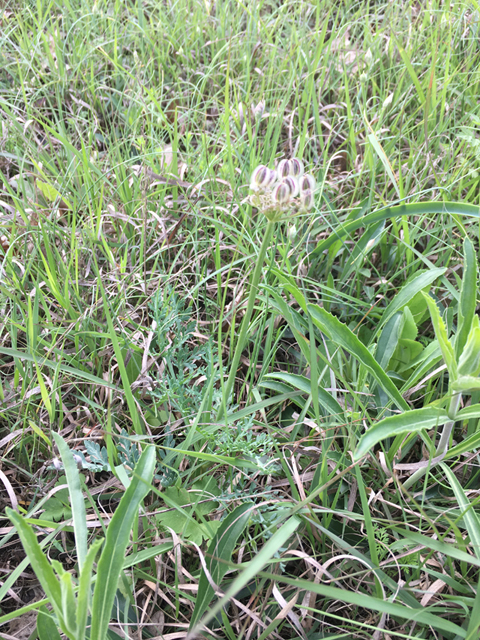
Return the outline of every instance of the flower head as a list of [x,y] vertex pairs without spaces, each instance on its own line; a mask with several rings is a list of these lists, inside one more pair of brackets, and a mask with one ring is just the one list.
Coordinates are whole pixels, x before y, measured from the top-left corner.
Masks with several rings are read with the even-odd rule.
[[313,206],[314,202],[315,179],[309,174],[305,174],[303,162],[297,158],[279,160],[276,171],[261,164],[253,171],[250,182],[250,189],[253,193],[250,197],[250,202],[261,210],[270,221],[279,221],[286,211],[310,210]]

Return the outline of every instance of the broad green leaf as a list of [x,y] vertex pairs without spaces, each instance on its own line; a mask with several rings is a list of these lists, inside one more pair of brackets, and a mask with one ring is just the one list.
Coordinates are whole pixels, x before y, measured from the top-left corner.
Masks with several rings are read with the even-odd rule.
[[407,371],[412,368],[411,363],[423,352],[423,345],[418,341],[400,338],[396,351],[391,362],[391,368],[396,371],[400,369]]
[[309,304],[307,309],[311,315],[314,322],[333,342],[345,349],[356,358],[367,369],[382,388],[396,405],[406,411],[409,411],[409,406],[391,380],[378,363],[370,352],[350,329],[331,314],[318,306]]
[[476,390],[480,390],[480,378],[471,376],[459,376],[451,385],[452,390],[464,393],[470,393]]
[[456,415],[456,420],[468,420],[478,418],[480,417],[480,404],[474,404],[466,407],[460,410]]
[[[208,548],[206,555],[206,562],[207,568],[215,584],[219,585],[228,568],[239,537],[244,530],[251,516],[253,503],[245,503],[237,508],[225,518]],[[203,569],[200,577],[197,597],[190,624],[190,631],[206,611],[214,595],[214,591],[205,574]]]
[[448,451],[445,457],[445,460],[453,458],[467,452],[471,452],[480,447],[480,431],[475,433],[450,449]]
[[433,299],[428,295],[424,294],[429,310],[434,328],[436,337],[438,342],[446,365],[450,375],[454,381],[457,377],[457,366],[453,346],[448,338],[446,328],[437,306]]
[[69,202],[63,198],[62,194],[54,187],[51,184],[43,182],[37,179],[36,181],[36,185],[47,201],[54,202],[58,199],[60,201],[69,208],[72,208]]
[[77,608],[76,612],[77,634],[76,640],[84,640],[91,597],[92,574],[94,562],[99,551],[104,541],[103,538],[97,538],[93,543],[88,551],[79,579],[79,585],[77,595]]
[[[187,539],[199,545],[206,539],[211,537],[216,525],[216,521],[211,523],[213,528],[210,532],[209,527],[200,522],[193,517],[193,513],[197,513],[197,509],[191,504],[196,501],[197,497],[191,494],[183,488],[169,487],[162,492],[162,496],[165,502],[169,507],[173,507],[176,511],[169,511],[155,515],[156,520],[164,527],[172,530],[184,539]],[[212,511],[207,506],[208,512]]]
[[41,606],[38,612],[37,621],[37,631],[39,640],[61,640],[61,637],[51,612],[49,612],[45,606]]
[[395,352],[401,335],[402,335],[403,327],[405,320],[404,314],[399,311],[393,316],[392,316],[384,327],[379,339],[375,353],[375,359],[385,372],[386,371],[391,358]]
[[421,409],[411,410],[399,415],[391,416],[380,421],[368,429],[360,439],[354,455],[354,460],[358,460],[366,454],[379,442],[384,439],[404,433],[418,432],[427,429],[442,425],[451,420],[445,410],[427,407]]
[[75,597],[73,592],[72,575],[65,571],[60,577],[60,582],[62,597],[62,605],[65,628],[70,632],[71,636],[76,638],[77,631],[76,616],[76,604]]
[[[312,394],[311,380],[303,376],[295,374],[283,373],[274,373],[264,376],[264,380],[275,379],[283,381],[307,394]],[[324,389],[319,386],[316,392],[318,395],[319,403],[322,405],[329,415],[343,415],[343,409],[335,399]]]
[[75,539],[79,568],[81,573],[87,553],[87,542],[88,536],[86,514],[85,503],[81,487],[80,475],[71,451],[62,437],[57,433],[53,433],[53,437],[58,448],[64,466],[68,487],[72,512]]
[[130,533],[141,502],[148,492],[154,471],[156,459],[155,448],[148,446],[142,454],[135,468],[131,482],[124,494],[108,526],[104,547],[97,567],[97,579],[94,592],[92,605],[91,638],[104,638],[107,631],[113,605],[119,577],[125,560],[125,552],[130,539]]
[[467,236],[464,242],[464,268],[458,313],[457,330],[455,342],[455,353],[458,361],[467,342],[475,312],[477,296],[477,256],[473,244]]
[[459,375],[471,376],[475,377],[480,374],[480,327],[479,316],[475,316],[471,323],[470,333],[468,335],[467,341],[462,350],[458,359],[458,371]]
[[429,214],[439,214],[446,213],[475,218],[480,218],[480,208],[476,205],[448,201],[446,202],[426,202],[406,204],[381,209],[365,216],[351,221],[348,221],[342,225],[337,225],[328,238],[319,242],[312,255],[322,253],[338,240],[348,236],[358,229],[391,218],[406,216],[410,217],[421,216]]
[[26,523],[22,517],[16,512],[9,508],[6,508],[5,512],[16,528],[28,559],[45,593],[53,607],[59,621],[62,631],[65,631],[62,606],[62,596],[60,584],[49,561],[42,551],[32,527]]
[[419,273],[405,284],[389,304],[385,310],[374,334],[373,339],[378,335],[382,328],[397,312],[401,310],[422,291],[423,291],[446,272],[446,268],[434,268]]
[[445,463],[439,463],[448,479],[456,498],[458,506],[462,513],[462,517],[466,526],[474,552],[478,560],[480,560],[480,521],[477,514],[453,472]]

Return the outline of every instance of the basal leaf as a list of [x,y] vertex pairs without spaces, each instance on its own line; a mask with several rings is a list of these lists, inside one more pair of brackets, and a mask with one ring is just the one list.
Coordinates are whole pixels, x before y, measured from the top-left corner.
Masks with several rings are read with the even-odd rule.
[[153,475],[156,461],[155,447],[148,446],[142,454],[136,466],[129,486],[125,492],[108,526],[104,547],[98,565],[97,576],[92,605],[91,638],[104,638],[107,631],[120,573],[122,571],[125,558],[125,553],[130,537],[130,533],[141,502],[148,492]]
[[370,451],[379,442],[387,438],[405,433],[419,432],[425,429],[430,429],[444,424],[450,420],[446,411],[439,409],[426,407],[421,409],[411,410],[399,415],[391,416],[380,421],[368,429],[360,439],[356,450],[354,454],[354,460],[358,460]]
[[61,456],[65,471],[72,510],[74,531],[79,568],[81,572],[87,553],[87,539],[88,537],[85,504],[80,479],[80,474],[72,453],[65,441],[58,433],[53,433],[53,437],[58,448]]

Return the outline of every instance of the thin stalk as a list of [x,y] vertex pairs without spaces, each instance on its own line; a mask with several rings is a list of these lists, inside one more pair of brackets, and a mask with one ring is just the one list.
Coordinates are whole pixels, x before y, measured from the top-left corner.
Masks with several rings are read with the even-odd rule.
[[448,411],[448,415],[453,419],[444,425],[440,439],[435,452],[434,460],[431,460],[429,464],[419,469],[408,478],[403,487],[408,490],[413,484],[424,476],[428,469],[431,469],[443,459],[447,452],[450,436],[455,423],[455,419],[461,399],[462,395],[460,392],[451,396],[450,405]]
[[267,250],[270,244],[275,225],[275,221],[268,221],[261,247],[258,255],[256,265],[252,277],[246,311],[242,321],[240,332],[235,349],[233,359],[230,368],[230,372],[225,386],[224,401],[220,407],[217,418],[219,420],[223,417],[226,405],[234,384],[237,371],[241,356],[246,343],[249,326],[258,290],[258,286],[261,276]]

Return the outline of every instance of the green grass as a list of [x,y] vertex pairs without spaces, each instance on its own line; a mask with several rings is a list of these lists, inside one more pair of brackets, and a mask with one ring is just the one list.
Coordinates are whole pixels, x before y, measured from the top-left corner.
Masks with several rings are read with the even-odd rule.
[[[2,516],[0,523],[0,634],[9,634],[9,622],[46,601],[30,601],[34,567],[44,567],[39,548],[53,564],[48,579],[56,609],[39,617],[39,637],[84,616],[94,584],[107,584],[112,595],[117,573],[105,573],[118,526],[127,547],[111,617],[116,635],[131,637],[193,637],[266,640],[272,638],[478,638],[480,549],[478,370],[463,384],[460,406],[455,405],[456,368],[477,306],[480,186],[479,3],[452,0],[236,2],[202,0],[46,1],[4,2],[0,14],[0,400],[1,508],[15,508],[23,518]],[[252,170],[297,155],[317,181],[314,209],[275,222],[272,240],[262,248],[268,219],[247,201]],[[86,622],[103,634],[111,603],[98,587]],[[144,499],[139,457],[152,444],[156,449],[154,478]],[[122,497],[134,483],[142,506],[121,529]],[[61,467],[58,432],[83,461],[79,478],[72,463]],[[53,569],[71,589],[65,607],[83,607],[60,620],[61,598]],[[448,450],[443,460],[435,460],[444,424]],[[188,188],[156,179],[150,173],[192,184]],[[255,266],[261,282],[249,299]],[[26,559],[19,534],[29,541]],[[96,566],[100,538],[107,539]],[[79,572],[88,557],[89,575]]]

